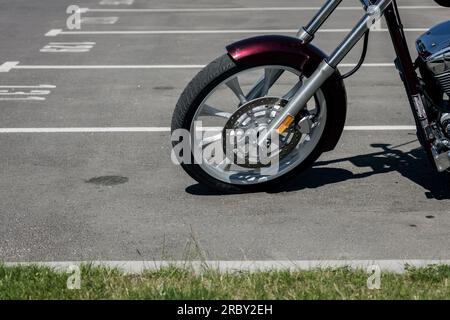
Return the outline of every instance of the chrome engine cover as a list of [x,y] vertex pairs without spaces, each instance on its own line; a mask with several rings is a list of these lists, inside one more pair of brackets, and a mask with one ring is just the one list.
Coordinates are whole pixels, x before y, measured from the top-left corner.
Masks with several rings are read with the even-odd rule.
[[419,54],[425,63],[427,67],[445,93],[450,97],[450,21],[446,21],[435,26],[419,38],[416,43]]

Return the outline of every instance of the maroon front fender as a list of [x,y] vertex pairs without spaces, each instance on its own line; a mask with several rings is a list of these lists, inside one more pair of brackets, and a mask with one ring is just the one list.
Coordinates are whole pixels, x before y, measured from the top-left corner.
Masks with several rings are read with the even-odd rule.
[[[273,65],[289,66],[300,71],[307,77],[311,76],[326,56],[323,52],[312,45],[293,37],[277,35],[270,35],[251,38],[237,42],[227,47],[228,53],[235,63],[246,68],[250,68],[254,66]],[[323,135],[323,151],[330,151],[334,149],[338,142],[342,134],[344,127],[346,115],[347,101],[345,87],[341,75],[338,70],[323,84],[322,88],[328,102],[327,108],[328,112],[326,130]]]
[[227,50],[229,54],[236,63],[250,65],[259,65],[263,62],[270,60],[272,64],[291,65],[304,72],[306,76],[311,75],[320,63],[326,56],[323,52],[310,44],[305,43],[297,38],[279,35],[268,35],[264,36],[260,36],[247,39],[237,42],[228,46]]

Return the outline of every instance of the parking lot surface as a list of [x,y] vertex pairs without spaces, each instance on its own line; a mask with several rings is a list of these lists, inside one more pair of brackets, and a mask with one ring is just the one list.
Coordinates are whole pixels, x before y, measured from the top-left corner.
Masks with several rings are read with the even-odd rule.
[[[336,150],[323,155],[312,169],[285,187],[271,192],[241,195],[222,195],[200,186],[170,161],[170,121],[177,99],[188,82],[204,65],[225,52],[224,46],[237,40],[259,34],[278,33],[291,35],[312,17],[322,1],[215,0],[155,1],[65,0],[3,0],[0,6],[0,87],[0,261],[142,260],[179,260],[203,256],[211,260],[404,259],[450,259],[450,180],[432,170],[416,139],[412,117],[402,84],[393,65],[394,53],[384,23],[372,33],[366,64],[356,75],[346,81],[349,102],[347,128],[359,126],[358,130],[346,130]],[[449,9],[436,7],[433,1],[399,1],[411,51],[415,57],[414,40],[428,28],[449,17]],[[313,43],[329,54],[362,14],[358,1],[347,0],[319,34]],[[84,8],[82,30],[68,30],[66,10],[71,4]],[[341,69],[346,70],[359,59],[359,46],[346,59]]]

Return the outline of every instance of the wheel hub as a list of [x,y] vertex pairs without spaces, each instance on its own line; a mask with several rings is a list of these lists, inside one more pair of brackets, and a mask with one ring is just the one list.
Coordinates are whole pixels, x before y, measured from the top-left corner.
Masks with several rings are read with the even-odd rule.
[[[287,156],[298,144],[301,140],[302,134],[295,122],[281,135],[276,143],[277,147],[270,149],[263,162],[257,144],[259,133],[267,129],[267,127],[282,110],[287,104],[289,100],[273,97],[264,97],[249,102],[240,107],[228,120],[223,130],[223,146],[225,154],[233,157],[233,163],[245,168],[260,168],[269,166],[276,159],[280,160]],[[229,146],[233,150],[226,150]],[[269,148],[270,142],[267,143]]]

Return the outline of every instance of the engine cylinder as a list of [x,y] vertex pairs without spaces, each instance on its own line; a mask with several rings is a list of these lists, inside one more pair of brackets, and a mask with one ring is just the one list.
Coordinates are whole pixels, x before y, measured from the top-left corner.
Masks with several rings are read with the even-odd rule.
[[419,54],[421,58],[425,63],[427,67],[443,91],[450,97],[450,21],[446,21],[435,26],[419,38],[416,43]]

